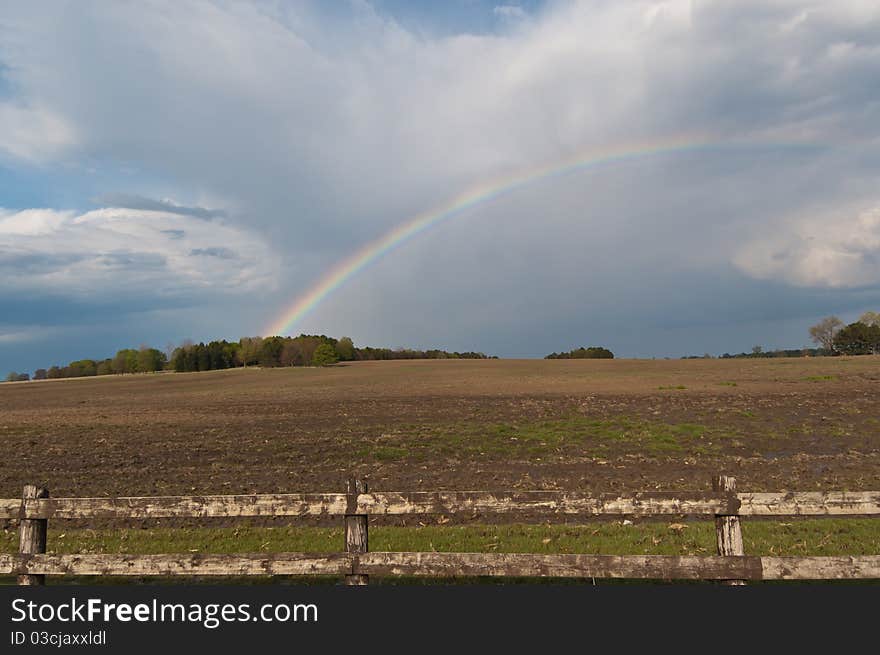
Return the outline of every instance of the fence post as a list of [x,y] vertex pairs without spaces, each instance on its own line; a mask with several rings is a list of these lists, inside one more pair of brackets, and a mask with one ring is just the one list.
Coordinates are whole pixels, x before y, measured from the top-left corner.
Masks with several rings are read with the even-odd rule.
[[[745,556],[740,521],[740,517],[731,515],[716,515],[715,520],[717,548],[719,556]],[[736,478],[731,476],[719,475],[712,479],[713,492],[736,492]],[[745,580],[726,580],[721,584],[730,585],[745,585]]]
[[[367,481],[363,479],[349,478],[347,482],[348,508],[344,518],[345,532],[345,552],[356,554],[368,552],[368,516],[364,514],[356,514],[357,494],[369,492]],[[368,584],[369,576],[365,574],[353,574],[345,575],[345,584],[355,586]]]
[[[23,555],[34,554],[46,554],[48,519],[33,519],[25,518],[25,502],[30,499],[49,498],[49,490],[28,484],[24,486],[22,497],[22,506],[19,527],[19,553]],[[33,586],[45,584],[45,575],[23,574],[18,576],[17,581],[19,585]]]

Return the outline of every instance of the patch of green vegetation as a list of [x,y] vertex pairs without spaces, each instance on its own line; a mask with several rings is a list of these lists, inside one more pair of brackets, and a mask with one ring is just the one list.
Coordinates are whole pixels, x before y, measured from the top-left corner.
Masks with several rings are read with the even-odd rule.
[[724,381],[717,383],[721,386],[736,387],[738,386],[737,382],[731,381]]
[[747,418],[755,418],[756,414],[753,412],[749,410],[740,410],[739,414]]
[[817,382],[835,380],[839,377],[835,375],[817,375],[815,376],[809,376],[802,378],[806,381]]
[[[370,547],[376,551],[500,552],[688,555],[715,553],[715,530],[712,521],[676,522],[638,522],[628,525],[615,521],[576,525],[423,525],[411,527],[373,525],[370,529]],[[48,537],[48,553],[120,553],[143,554],[157,553],[338,552],[343,549],[343,530],[338,527],[285,526],[281,527],[220,527],[76,530],[50,529]],[[746,553],[754,555],[868,555],[880,552],[880,524],[874,519],[829,519],[822,518],[785,521],[743,521],[743,533]],[[7,530],[0,534],[0,553],[17,552],[17,531]]]
[[675,424],[624,416],[605,419],[591,418],[578,415],[566,418],[519,423],[465,423],[425,425],[413,430],[385,433],[371,444],[360,441],[357,446],[356,456],[384,460],[412,459],[418,461],[441,457],[488,457],[530,459],[576,455],[605,455],[612,449],[616,452],[652,454],[675,452],[690,452],[696,454],[708,454],[718,452],[716,441],[735,436],[721,428],[710,429],[703,425],[688,423]]
[[658,386],[659,391],[660,390],[683,390],[687,388],[686,386],[682,385],[671,385],[669,386]]

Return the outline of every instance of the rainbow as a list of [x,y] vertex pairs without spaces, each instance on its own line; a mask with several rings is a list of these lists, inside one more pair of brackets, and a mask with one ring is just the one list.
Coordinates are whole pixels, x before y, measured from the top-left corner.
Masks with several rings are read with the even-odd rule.
[[813,143],[756,143],[740,141],[720,141],[692,135],[687,135],[653,141],[614,146],[582,152],[555,163],[486,181],[452,198],[439,206],[421,213],[398,225],[380,237],[368,243],[337,264],[304,293],[297,297],[267,328],[263,333],[267,335],[281,335],[287,333],[306,316],[350,279],[371,264],[437,225],[459,215],[476,206],[490,202],[532,184],[591,168],[650,156],[699,150],[750,147],[815,147]]

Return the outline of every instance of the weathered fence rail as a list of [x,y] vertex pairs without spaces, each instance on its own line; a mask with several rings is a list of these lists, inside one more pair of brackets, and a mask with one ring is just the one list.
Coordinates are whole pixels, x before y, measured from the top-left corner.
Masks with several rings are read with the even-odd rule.
[[[345,494],[298,494],[89,498],[50,498],[45,490],[26,485],[22,499],[0,499],[0,519],[19,519],[20,553],[0,556],[0,574],[19,576],[19,584],[43,584],[45,575],[199,576],[298,575],[344,575],[347,584],[367,584],[370,575],[455,577],[510,576],[724,580],[733,585],[746,580],[880,578],[880,555],[824,557],[769,557],[744,555],[740,518],[752,516],[880,516],[880,491],[748,493],[736,492],[735,479],[721,475],[714,480],[712,493],[646,492],[629,496],[597,495],[565,491],[466,492],[369,492],[365,481],[351,480]],[[414,514],[503,514],[536,512],[570,516],[638,516],[701,515],[715,518],[718,552],[717,556],[625,556],[576,554],[389,552],[368,552],[368,517]],[[268,516],[344,516],[344,553],[202,554],[115,555],[111,554],[45,554],[48,519],[263,517]]]
[[0,499],[0,519],[30,518],[35,519],[263,517],[268,516],[343,516],[347,514],[382,515],[478,513],[497,514],[532,512],[586,516],[607,515],[651,516],[656,515],[814,516],[837,515],[880,515],[880,491],[846,492],[712,493],[646,492],[624,497],[606,494],[596,495],[564,491],[517,491],[513,492],[403,492],[343,494],[293,494],[88,498],[61,498]]
[[202,554],[126,555],[122,554],[0,555],[0,571],[6,574],[28,575],[191,576],[309,575],[358,576],[378,575],[436,577],[558,577],[706,580],[796,580],[880,578],[880,556],[771,557],[759,556],[678,556],[648,555],[628,556],[573,554],[397,552],[371,552],[358,555],[349,553]]

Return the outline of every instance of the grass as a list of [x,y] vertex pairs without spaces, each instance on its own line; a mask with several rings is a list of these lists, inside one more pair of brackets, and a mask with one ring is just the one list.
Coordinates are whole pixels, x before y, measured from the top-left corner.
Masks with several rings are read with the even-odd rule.
[[[371,551],[537,553],[541,554],[576,553],[627,555],[715,555],[715,530],[712,521],[685,522],[625,522],[619,521],[579,525],[463,525],[421,524],[409,527],[372,525],[369,530]],[[49,530],[49,554],[81,553],[138,554],[179,553],[338,552],[344,548],[341,527],[284,526],[280,527],[204,527],[178,528]],[[790,521],[745,521],[743,527],[745,554],[786,556],[870,555],[880,553],[880,519],[794,519]],[[268,584],[279,580],[262,576],[209,578],[103,578],[77,577],[50,577],[50,584],[123,584],[153,579],[165,584],[226,583]],[[6,529],[0,535],[0,553],[16,553],[18,532]],[[377,582],[395,584],[430,584],[431,578],[379,578]],[[296,577],[297,583],[338,584],[338,578],[331,576]],[[553,581],[527,578],[505,580],[532,584]],[[0,584],[15,584],[11,576],[0,576]],[[487,582],[480,578],[462,578],[455,582]],[[574,584],[578,580],[555,580]],[[626,582],[609,580],[604,583]]]
[[816,382],[829,381],[838,379],[836,375],[816,375],[812,376],[809,376],[802,378],[807,381]]
[[[715,530],[712,521],[637,522],[630,524],[617,521],[580,525],[464,525],[370,526],[370,550],[379,551],[498,552],[690,555],[706,555],[715,553]],[[49,553],[129,553],[138,554],[180,552],[219,553],[254,552],[337,552],[343,549],[342,527],[285,526],[281,527],[202,527],[178,528],[49,530]],[[743,521],[743,532],[746,553],[754,555],[864,555],[880,553],[880,520],[855,518],[778,521]],[[7,530],[0,534],[0,552],[13,553],[17,551],[17,531]]]
[[384,461],[398,461],[406,459],[425,461],[442,457],[467,457],[490,456],[517,459],[532,459],[575,454],[580,455],[605,456],[609,450],[655,454],[674,452],[706,454],[719,451],[719,441],[736,435],[724,429],[689,423],[669,423],[622,416],[609,419],[592,419],[578,415],[569,418],[531,422],[479,424],[463,423],[422,426],[405,426],[376,438],[367,447],[361,439],[354,450],[358,457]]

